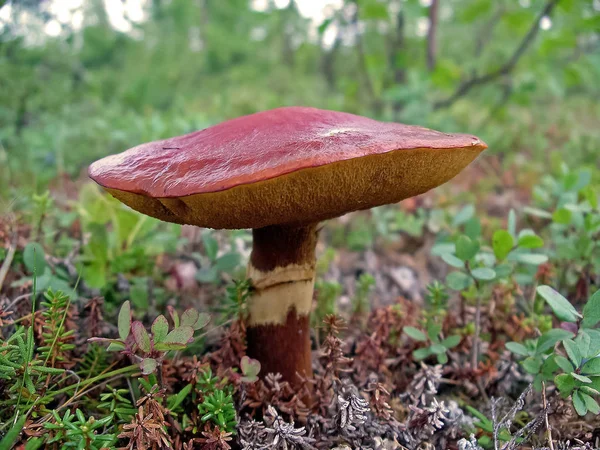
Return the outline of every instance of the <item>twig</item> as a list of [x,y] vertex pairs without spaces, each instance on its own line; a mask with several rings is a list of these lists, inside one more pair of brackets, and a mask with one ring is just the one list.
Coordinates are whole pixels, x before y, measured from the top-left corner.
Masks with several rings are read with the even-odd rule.
[[545,424],[547,432],[547,436],[550,450],[554,450],[552,434],[551,427],[549,423],[548,410],[546,394],[546,388],[545,381],[542,381],[542,393],[543,405]]
[[438,109],[448,107],[465,95],[474,87],[488,83],[502,76],[510,73],[515,67],[520,59],[533,42],[539,31],[539,24],[543,17],[550,15],[555,6],[561,0],[550,0],[545,5],[513,54],[502,66],[497,69],[480,76],[474,76],[460,84],[453,94],[446,99],[434,103],[433,108]]
[[427,66],[429,71],[433,71],[435,68],[437,56],[437,41],[436,39],[438,22],[439,0],[433,0],[429,8],[429,26],[427,36]]
[[7,274],[14,257],[16,250],[18,238],[17,231],[13,232],[11,243],[9,245],[8,251],[5,259],[0,269],[0,292],[2,289],[2,287]]

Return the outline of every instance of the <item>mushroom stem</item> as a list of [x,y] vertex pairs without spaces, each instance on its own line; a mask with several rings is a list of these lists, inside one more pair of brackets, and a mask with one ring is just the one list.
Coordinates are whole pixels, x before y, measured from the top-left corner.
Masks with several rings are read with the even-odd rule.
[[297,385],[300,381],[297,374],[307,377],[312,375],[309,322],[315,279],[315,249],[317,241],[317,223],[304,226],[271,226],[253,230],[253,247],[247,272],[254,289],[248,303],[249,313],[247,332],[248,354],[261,362],[261,373],[281,373],[285,380]]

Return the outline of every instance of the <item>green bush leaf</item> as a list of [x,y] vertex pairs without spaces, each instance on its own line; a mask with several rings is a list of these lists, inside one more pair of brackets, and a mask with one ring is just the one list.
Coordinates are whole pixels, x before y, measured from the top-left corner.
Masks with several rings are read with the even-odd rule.
[[473,281],[470,276],[463,272],[456,271],[448,274],[446,278],[446,282],[448,286],[452,289],[457,291],[461,291],[467,288],[471,285]]
[[593,398],[589,395],[579,390],[579,392],[589,412],[596,414],[596,415],[600,413],[600,407],[594,398]]
[[538,338],[536,349],[536,353],[543,353],[550,349],[554,347],[557,342],[573,337],[573,333],[569,331],[558,328],[553,328],[555,329],[551,329]]
[[450,336],[443,340],[441,343],[446,349],[450,349],[456,347],[461,341],[461,336],[455,335],[454,336]]
[[453,226],[456,227],[463,224],[473,217],[475,213],[475,208],[473,204],[468,204],[459,211],[454,217],[453,222]]
[[151,328],[152,333],[153,337],[153,341],[155,344],[164,341],[168,333],[168,323],[167,319],[163,315],[159,315],[154,321]]
[[529,249],[533,249],[543,247],[544,243],[543,239],[536,235],[524,235],[519,238],[518,243],[518,247]]
[[582,356],[576,343],[572,339],[568,339],[563,341],[563,345],[569,358],[576,368],[580,367],[582,360]]
[[455,255],[448,253],[442,253],[441,258],[449,265],[456,268],[464,268],[465,265],[463,261],[455,256]]
[[560,208],[555,211],[552,215],[552,219],[555,223],[562,224],[569,224],[571,221],[572,215],[571,211],[565,208]]
[[543,363],[543,360],[539,357],[527,357],[522,363],[523,366],[526,371],[531,374],[535,374],[539,373]]
[[155,359],[151,358],[145,358],[141,361],[140,366],[140,368],[142,372],[143,375],[148,375],[152,373],[156,370],[157,366],[157,362]]
[[596,357],[591,359],[590,359],[586,362],[584,364],[581,370],[583,374],[595,376],[600,375],[600,357]]
[[38,277],[45,271],[46,267],[45,254],[43,249],[41,245],[35,242],[29,242],[25,247],[23,254],[23,261],[26,267],[31,274],[35,273]]
[[548,261],[548,256],[543,254],[529,253],[511,253],[510,259],[524,264],[535,265],[539,265],[544,263]]
[[576,411],[580,416],[584,416],[587,414],[588,410],[584,399],[582,395],[579,391],[575,391],[572,397],[573,405]]
[[537,293],[544,298],[552,309],[554,313],[560,320],[568,322],[577,322],[578,318],[582,317],[568,300],[550,286],[544,285],[537,287]]
[[522,356],[529,356],[530,353],[528,349],[523,345],[519,343],[515,342],[509,342],[505,344],[506,348],[513,353]]
[[592,381],[590,378],[583,375],[578,374],[575,372],[571,372],[571,375],[577,380],[583,383],[592,383]]
[[239,253],[230,252],[223,255],[218,258],[215,262],[215,267],[217,271],[225,272],[230,273],[240,265],[241,257]]
[[427,342],[427,338],[425,334],[421,331],[416,328],[408,326],[407,326],[403,328],[404,333],[405,333],[411,338],[417,341],[423,342]]
[[493,234],[492,244],[494,253],[498,261],[505,259],[512,249],[514,245],[513,237],[508,231],[504,230],[498,230]]
[[163,342],[164,344],[175,343],[184,345],[188,343],[192,337],[194,332],[193,327],[182,325],[177,328],[171,331],[167,336]]
[[218,244],[217,240],[213,237],[211,232],[207,230],[202,235],[202,239],[204,247],[206,254],[211,261],[213,261],[216,259],[218,251]]
[[139,348],[145,353],[149,353],[151,349],[150,339],[148,334],[143,324],[138,321],[132,322],[131,328],[134,339]]
[[118,317],[118,330],[119,336],[121,340],[125,341],[129,335],[131,328],[131,307],[129,301],[125,301],[121,307]]
[[560,368],[566,373],[570,373],[576,369],[568,359],[561,355],[555,355],[554,357],[555,361]]
[[199,313],[196,309],[192,308],[189,308],[184,311],[181,316],[180,321],[181,325],[186,326],[193,327],[193,326],[197,321],[199,317]]
[[592,296],[585,305],[583,309],[583,319],[582,326],[591,328],[600,323],[600,290],[597,290]]
[[554,379],[555,384],[558,389],[563,397],[564,398],[568,397],[571,393],[575,387],[575,379],[569,374],[558,374]]
[[241,358],[240,366],[241,370],[244,377],[242,377],[242,381],[247,382],[251,382],[256,381],[258,375],[261,369],[261,365],[259,361],[248,357],[249,356],[245,356]]
[[494,279],[496,277],[496,273],[493,269],[489,268],[485,268],[484,267],[480,268],[472,269],[471,273],[473,277],[479,280],[485,281],[489,281]]
[[431,350],[428,348],[421,348],[414,351],[413,354],[414,359],[418,361],[426,358],[432,354]]
[[467,261],[474,257],[477,253],[479,249],[479,243],[470,239],[467,235],[461,235],[458,239],[456,243],[456,256],[463,261]]

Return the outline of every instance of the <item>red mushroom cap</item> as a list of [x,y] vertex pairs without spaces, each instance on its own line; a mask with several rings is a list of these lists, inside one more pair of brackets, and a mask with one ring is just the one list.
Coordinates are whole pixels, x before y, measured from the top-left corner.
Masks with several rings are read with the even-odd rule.
[[[109,156],[92,164],[89,170],[89,176],[125,203],[140,211],[163,220],[219,228],[254,228],[274,224],[297,223],[334,217],[349,211],[395,202],[428,190],[450,179],[475,158],[487,146],[475,136],[460,134],[447,134],[416,126],[381,122],[352,114],[301,107],[287,107],[262,112],[238,118],[186,135],[140,145],[120,154]],[[353,193],[359,185],[364,193]],[[367,188],[375,183],[380,189]]]

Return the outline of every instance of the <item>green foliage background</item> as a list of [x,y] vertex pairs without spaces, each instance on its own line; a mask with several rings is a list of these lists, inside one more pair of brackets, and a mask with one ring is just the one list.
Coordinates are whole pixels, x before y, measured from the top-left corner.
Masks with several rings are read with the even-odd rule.
[[[478,134],[497,152],[522,166],[541,167],[566,159],[571,166],[597,162],[599,141],[600,17],[597,3],[590,0],[438,0],[435,54],[428,65],[428,40],[423,24],[431,13],[426,1],[345,0],[339,8],[329,7],[321,22],[302,17],[295,1],[280,9],[270,0],[265,11],[256,10],[248,0],[155,0],[143,2],[146,18],[126,34],[113,29],[102,0],[88,0],[82,3],[83,25],[78,30],[66,22],[59,37],[45,35],[44,26],[56,19],[48,4],[22,0],[5,3],[0,43],[0,192],[7,201],[24,201],[26,192],[42,190],[58,174],[78,175],[93,159],[129,148],[142,142],[197,130],[228,118],[285,105],[305,105],[346,111],[378,118]],[[539,23],[546,14],[551,21],[550,29],[541,29]]]

